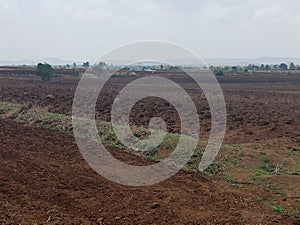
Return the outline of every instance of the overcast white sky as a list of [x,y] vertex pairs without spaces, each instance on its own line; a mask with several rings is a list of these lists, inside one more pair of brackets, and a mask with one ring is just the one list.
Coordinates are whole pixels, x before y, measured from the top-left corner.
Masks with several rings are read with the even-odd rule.
[[143,40],[163,40],[173,42],[185,46],[204,58],[211,57],[215,58],[224,57],[259,57],[263,56],[280,57],[300,57],[300,0],[197,0],[193,1],[173,0],[0,0],[0,60],[33,60],[48,57],[56,57],[73,60],[87,60],[97,58],[114,47],[129,42]]

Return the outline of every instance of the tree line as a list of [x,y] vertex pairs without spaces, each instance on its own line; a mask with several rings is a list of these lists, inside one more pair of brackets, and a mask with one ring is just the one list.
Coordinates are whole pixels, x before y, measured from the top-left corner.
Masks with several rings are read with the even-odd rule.
[[[273,65],[265,64],[258,65],[252,64],[245,66],[209,66],[209,69],[213,71],[216,76],[224,76],[226,72],[231,72],[235,73],[240,72],[263,71],[287,71],[300,70],[300,65],[295,65],[292,61],[289,65],[285,63],[277,64]],[[49,81],[53,72],[53,68],[50,64],[46,63],[39,63],[36,68],[36,75],[41,77],[42,81]],[[187,67],[181,66],[159,65],[151,66],[143,66],[142,71],[149,69],[156,70],[181,70]],[[79,76],[79,72],[75,70],[78,68],[84,68],[86,69],[90,67],[90,62],[84,62],[80,67],[75,63],[71,66],[68,64],[64,66],[61,66],[58,68],[73,69],[73,76]],[[99,67],[99,68],[110,67],[101,61],[99,64],[92,66],[96,68]],[[124,69],[130,70],[131,69],[137,69],[140,67],[134,68],[136,67],[130,68],[125,67]],[[112,67],[114,65],[109,65]]]
[[234,73],[239,72],[243,72],[260,71],[291,71],[300,70],[300,66],[298,65],[296,65],[292,62],[288,64],[284,63],[276,64],[272,65],[266,64],[257,65],[253,64],[249,64],[246,66],[209,66],[209,68],[213,71],[215,75],[220,76],[224,75],[224,72],[232,72]]

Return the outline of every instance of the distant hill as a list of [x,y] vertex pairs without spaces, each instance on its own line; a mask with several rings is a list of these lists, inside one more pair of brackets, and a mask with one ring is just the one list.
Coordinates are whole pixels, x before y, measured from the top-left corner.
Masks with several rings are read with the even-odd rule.
[[[289,64],[290,62],[294,62],[295,64],[300,65],[300,58],[285,57],[285,58],[262,57],[258,58],[206,58],[202,60],[209,65],[220,66],[229,65],[243,65],[254,64],[258,65],[263,64],[269,64],[271,65],[276,64],[285,63]],[[31,61],[31,60],[10,61],[4,60],[0,60],[0,66],[25,65],[35,65],[41,62],[46,62],[52,65],[64,65],[68,64],[71,65],[75,62],[78,65],[82,65],[83,61],[78,61],[66,60],[58,58],[52,57],[45,58],[38,60]],[[193,59],[177,59],[170,62],[175,65],[204,65],[197,60]],[[122,65],[125,65],[129,62],[125,61],[111,61],[110,63]]]
[[52,65],[67,65],[67,64],[71,65],[75,62],[78,65],[83,65],[81,64],[85,61],[80,61],[64,60],[59,58],[51,57],[47,57],[49,58],[45,58],[38,60],[22,60],[16,61],[0,60],[0,65],[3,66],[9,66],[16,65],[14,66],[23,65],[36,65],[41,62],[46,62]]
[[258,58],[211,58],[203,60],[208,64],[211,65],[241,65],[256,64],[260,65],[261,64],[268,64],[272,65],[276,64],[285,63],[289,64],[291,62],[296,63],[294,64],[300,65],[300,58],[288,58],[290,57],[282,58],[262,57]]

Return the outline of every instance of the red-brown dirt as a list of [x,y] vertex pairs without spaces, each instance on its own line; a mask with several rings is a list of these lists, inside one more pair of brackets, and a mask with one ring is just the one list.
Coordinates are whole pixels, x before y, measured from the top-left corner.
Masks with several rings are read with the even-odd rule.
[[[153,186],[139,188],[123,186],[110,182],[94,172],[82,158],[72,137],[68,135],[59,134],[52,131],[42,129],[25,127],[12,122],[1,120],[0,143],[0,166],[1,170],[0,177],[0,224],[7,224],[293,224],[293,220],[273,212],[260,203],[269,196],[254,187],[247,189],[232,189],[220,181],[214,181],[205,176],[200,174],[181,172],[166,181]],[[116,149],[110,149],[116,157],[128,163],[143,164],[147,161]]]
[[[123,186],[110,182],[94,172],[81,157],[73,137],[48,130],[28,127],[6,120],[0,120],[0,224],[298,224],[294,219],[274,212],[263,204],[272,194],[264,191],[253,183],[246,187],[235,189],[221,180],[194,173],[181,172],[166,181],[153,186],[140,188]],[[227,131],[225,141],[229,143],[246,143],[251,145],[257,141],[259,145],[276,142],[276,154],[291,147],[299,147],[300,137],[300,124],[299,120],[300,110],[300,74],[263,74],[261,75],[232,75],[218,78],[225,96],[228,118]],[[55,113],[71,114],[73,97],[79,78],[65,76],[55,77],[48,83],[41,83],[38,77],[26,74],[8,75],[0,73],[0,101],[24,104],[28,103]],[[176,113],[170,105],[163,101],[150,98],[138,103],[131,112],[132,123],[147,126],[150,116],[160,116],[166,118],[169,130],[177,133],[180,127]],[[124,85],[139,77],[126,76],[113,78],[100,96],[97,107],[97,118],[110,120],[110,108],[113,99]],[[171,79],[180,82],[195,101],[201,123],[201,131],[204,136],[209,135],[210,119],[209,108],[203,94],[195,89],[190,80],[182,76],[172,74]],[[118,149],[111,148],[111,153],[121,160],[134,165],[141,165],[149,162]],[[272,154],[273,144],[267,153]],[[285,139],[284,144],[279,140]]]
[[[218,78],[225,96],[227,111],[227,129],[225,142],[231,143],[263,142],[269,139],[287,137],[294,144],[299,145],[300,141],[300,123],[299,119],[300,111],[300,74],[293,74],[273,75],[269,74],[267,75],[238,75]],[[71,115],[72,111],[72,102],[79,78],[69,77],[55,77],[50,83],[44,84],[35,76],[14,76],[0,75],[0,101],[14,102],[23,104],[30,103],[37,107],[47,108],[51,112]],[[171,106],[164,101],[153,98],[149,98],[139,102],[132,110],[131,119],[134,124],[147,126],[150,118],[154,116],[165,118],[170,132],[180,132],[180,125],[177,113]],[[124,85],[139,77],[131,76],[125,76],[112,78],[99,97],[96,116],[101,119],[108,121],[110,120],[110,111],[112,103],[120,90]],[[205,97],[200,91],[195,88],[190,79],[177,75],[167,77],[181,83],[196,103],[200,121],[202,136],[207,137],[210,130],[210,114],[208,105]],[[49,94],[54,96],[54,99],[46,98]]]

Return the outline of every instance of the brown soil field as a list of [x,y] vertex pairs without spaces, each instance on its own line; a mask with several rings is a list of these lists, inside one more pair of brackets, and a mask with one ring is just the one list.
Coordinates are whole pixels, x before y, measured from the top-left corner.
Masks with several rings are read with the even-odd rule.
[[[181,172],[166,181],[153,186],[137,188],[118,185],[104,179],[93,171],[82,158],[76,146],[75,141],[71,136],[59,134],[48,130],[25,127],[9,121],[0,121],[1,127],[0,137],[1,159],[0,166],[1,170],[0,177],[1,181],[0,190],[0,209],[1,213],[0,224],[293,224],[293,220],[282,216],[273,212],[259,203],[267,198],[267,194],[254,188],[236,190],[219,181],[214,181],[200,174]],[[112,153],[122,161],[143,165],[146,161],[116,149],[111,149]]]
[[[230,175],[234,175],[241,186],[237,188],[223,178],[182,171],[171,178],[159,184],[143,188],[123,186],[110,182],[94,172],[83,159],[72,136],[45,129],[25,126],[7,119],[0,119],[0,224],[7,224],[300,224],[299,220],[288,213],[281,213],[266,206],[265,202],[270,200],[275,193],[262,188],[257,182],[248,181],[246,168],[260,163],[254,159],[263,154],[265,164],[269,163],[266,158],[276,161],[288,156],[295,161],[295,169],[300,165],[294,155],[300,153],[300,74],[294,74],[273,74],[231,75],[218,78],[224,94],[227,110],[227,128],[225,143],[234,147],[236,151],[252,149],[254,153],[246,152],[238,152],[243,164],[244,171],[234,167],[230,169]],[[55,77],[48,83],[42,83],[35,75],[6,73],[0,73],[0,101],[28,105],[55,113],[71,115],[73,98],[79,78],[65,75]],[[178,133],[180,129],[179,117],[173,107],[161,99],[148,98],[137,103],[131,113],[131,124],[147,127],[150,118],[154,116],[165,118],[169,132]],[[200,121],[202,135],[204,139],[208,137],[210,130],[210,117],[209,108],[204,95],[195,86],[191,80],[181,75],[164,75],[181,84],[196,103]],[[121,88],[141,76],[120,76],[112,78],[100,94],[97,106],[96,117],[109,122],[111,105]],[[276,203],[299,210],[299,174],[294,172],[284,176],[267,176],[268,182],[292,188],[276,199]],[[139,165],[150,163],[149,161],[112,147],[110,151],[117,158],[130,164]],[[229,146],[227,151],[221,152],[221,158],[225,154],[237,154]]]
[[[299,145],[300,141],[300,123],[299,119],[300,111],[300,74],[280,75],[276,74],[274,76],[269,74],[267,75],[241,75],[222,77],[218,78],[224,94],[227,108],[227,129],[225,143],[232,143],[263,142],[270,139],[285,137],[295,145]],[[79,79],[72,77],[54,77],[50,83],[41,83],[37,77],[33,76],[14,76],[0,75],[0,101],[10,102],[24,104],[28,103],[37,107],[46,108],[50,112],[71,115],[73,98]],[[147,126],[150,118],[154,116],[165,118],[170,132],[180,132],[180,127],[179,118],[174,108],[162,100],[150,97],[137,103],[132,110],[132,124]],[[195,86],[190,79],[180,75],[167,76],[167,77],[181,84],[191,96],[195,103],[199,114],[201,129],[203,137],[207,137],[210,130],[210,114],[208,104],[206,98]],[[141,76],[125,76],[112,78],[101,92],[97,106],[96,116],[103,120],[109,121],[112,102],[123,86]],[[53,95],[54,98],[47,98],[47,95]]]

